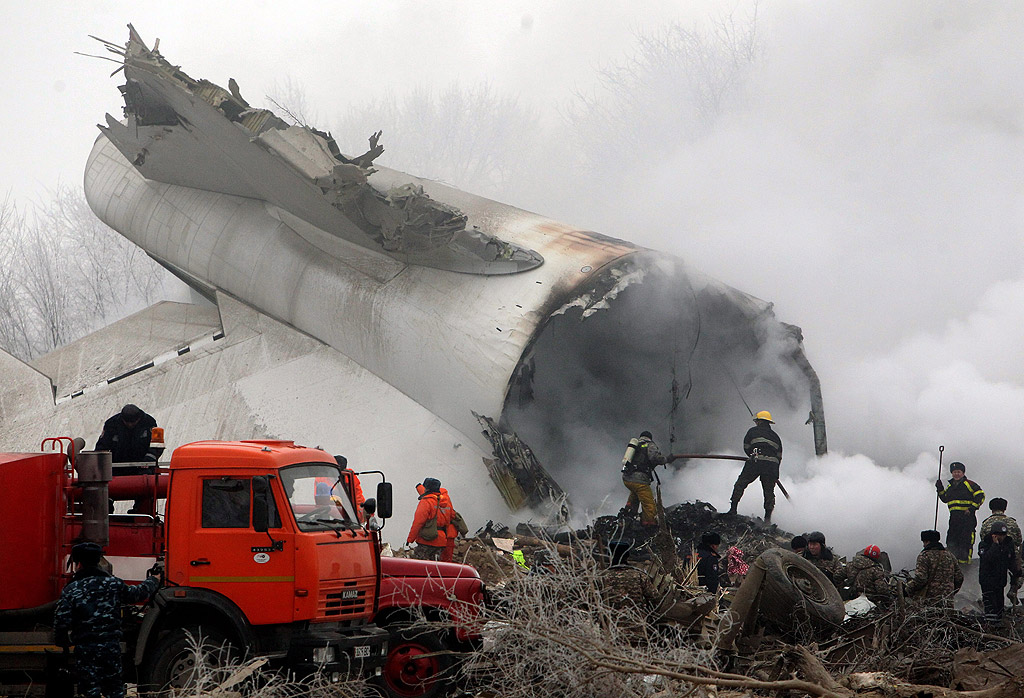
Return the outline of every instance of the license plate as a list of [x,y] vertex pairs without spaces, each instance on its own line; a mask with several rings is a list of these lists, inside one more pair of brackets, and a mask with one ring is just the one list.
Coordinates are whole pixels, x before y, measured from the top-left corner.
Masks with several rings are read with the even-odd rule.
[[367,658],[371,656],[371,646],[356,646],[354,649],[354,654],[355,658]]
[[347,591],[342,591],[342,599],[357,599],[359,594],[358,590],[351,590]]

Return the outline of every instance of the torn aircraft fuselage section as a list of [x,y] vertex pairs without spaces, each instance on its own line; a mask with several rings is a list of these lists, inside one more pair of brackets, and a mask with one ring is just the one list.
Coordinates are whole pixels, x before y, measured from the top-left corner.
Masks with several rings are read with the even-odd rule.
[[[653,431],[665,451],[698,453],[739,446],[753,410],[768,409],[778,415],[813,415],[815,453],[824,454],[824,420],[820,386],[803,352],[799,328],[778,322],[770,305],[689,270],[678,260],[646,253],[622,258],[577,290],[539,328],[511,378],[500,425],[502,431],[529,445],[531,454],[579,504],[593,505],[617,487],[617,462],[629,438],[646,429]],[[516,463],[509,462],[508,472],[518,472]]]
[[[797,331],[775,320],[770,305],[688,270],[679,260],[450,187],[372,164],[382,150],[375,133],[365,154],[346,158],[328,133],[286,123],[269,111],[251,107],[232,79],[226,88],[190,77],[145,46],[133,30],[127,47],[107,46],[125,61],[125,122],[109,117],[86,165],[85,194],[96,215],[209,298],[231,297],[333,348],[455,429],[489,457],[482,463],[510,507],[539,507],[571,492],[576,503],[594,504],[616,489],[617,463],[629,437],[650,428],[667,447],[690,450],[737,441],[749,423],[745,403],[771,409],[789,421],[808,412],[808,368]],[[405,430],[404,416],[381,408],[383,434]],[[367,396],[354,393],[329,397],[360,406]],[[444,463],[450,447],[424,456]],[[824,412],[812,399],[811,416]]]
[[267,109],[251,108],[232,79],[227,90],[207,80],[195,80],[163,58],[158,51],[148,49],[132,28],[129,41],[124,49],[105,42],[108,48],[123,57],[127,82],[121,89],[125,100],[124,123],[109,116],[101,130],[146,179],[267,201],[349,242],[376,249],[403,262],[474,274],[510,274],[534,268],[544,261],[539,254],[478,229],[467,229],[467,216],[458,209],[428,196],[420,185],[411,182],[380,191],[370,180],[373,160],[383,152],[379,133],[371,135],[369,151],[355,158],[345,157],[330,134],[305,126],[290,125]]

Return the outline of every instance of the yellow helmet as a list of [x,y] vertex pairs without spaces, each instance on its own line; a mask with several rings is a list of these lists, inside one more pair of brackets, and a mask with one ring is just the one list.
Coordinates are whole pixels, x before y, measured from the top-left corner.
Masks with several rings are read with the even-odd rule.
[[754,421],[763,420],[767,421],[770,423],[774,423],[772,416],[770,412],[766,410],[762,410],[757,413],[754,417]]

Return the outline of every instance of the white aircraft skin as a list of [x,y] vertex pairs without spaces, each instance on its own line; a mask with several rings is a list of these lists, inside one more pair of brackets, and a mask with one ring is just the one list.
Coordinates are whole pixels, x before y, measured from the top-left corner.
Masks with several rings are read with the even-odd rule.
[[[167,429],[169,447],[197,439],[290,438],[349,456],[354,468],[386,470],[401,501],[423,477],[437,476],[451,492],[456,506],[482,525],[502,501],[483,464],[494,455],[476,414],[499,420],[507,410],[514,376],[545,343],[537,341],[557,316],[566,322],[561,333],[588,323],[567,321],[566,307],[582,306],[582,318],[611,305],[629,284],[642,284],[646,276],[683,276],[681,261],[437,183],[381,167],[363,168],[367,185],[382,196],[406,185],[419,185],[429,200],[465,216],[465,234],[506,244],[505,254],[482,261],[455,244],[425,252],[385,249],[337,208],[318,201],[326,171],[319,160],[308,165],[316,179],[281,155],[281,138],[321,143],[296,127],[236,138],[245,129],[147,63],[153,59],[134,33],[126,57],[126,76],[174,108],[184,126],[123,125],[108,116],[85,167],[85,194],[97,216],[217,304],[224,343],[208,343],[193,355],[170,355],[163,364],[118,383],[98,386],[71,400],[66,396],[87,386],[72,371],[59,381],[24,367],[17,371],[19,389],[37,403],[34,424],[55,428],[94,430],[125,401],[138,402]],[[738,315],[786,334],[770,313],[769,305],[687,270],[687,294],[713,293]],[[12,448],[12,440],[40,435],[12,410],[6,410],[0,394],[0,446],[28,451],[34,444]],[[789,382],[790,392],[807,394],[800,369],[780,378],[769,372],[743,381],[747,384]],[[412,511],[407,501],[389,530],[391,542],[401,544]],[[111,357],[91,357],[116,366],[116,329],[103,346]],[[783,412],[807,415],[806,398],[789,399]],[[45,406],[45,381],[55,384],[57,404]],[[230,357],[235,375],[223,376],[216,365]],[[168,306],[163,309],[176,323],[187,311]],[[610,438],[618,445],[634,423]],[[796,338],[785,351],[802,351]],[[705,336],[715,320],[704,317]],[[586,339],[595,351],[604,341]],[[161,351],[175,351],[175,337]]]

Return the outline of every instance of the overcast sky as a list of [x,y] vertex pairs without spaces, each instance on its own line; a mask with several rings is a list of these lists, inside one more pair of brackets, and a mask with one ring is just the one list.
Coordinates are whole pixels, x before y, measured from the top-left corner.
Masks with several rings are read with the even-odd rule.
[[[911,532],[908,554],[919,528],[930,527],[935,451],[941,442],[993,496],[1007,496],[1013,514],[1024,514],[1020,483],[1019,427],[1024,411],[1024,276],[1021,272],[1024,164],[1024,2],[823,2],[761,1],[757,23],[764,51],[740,96],[699,140],[645,143],[645,167],[618,181],[610,161],[608,189],[593,199],[575,194],[571,180],[529,198],[548,215],[679,255],[695,267],[775,304],[780,319],[803,327],[809,357],[822,377],[833,457],[825,461],[787,461],[782,470],[803,504],[777,513],[784,524],[814,527],[820,504],[864,493],[845,515],[852,529],[840,542],[862,547],[880,516]],[[123,44],[128,22],[187,72],[225,85],[231,76],[254,104],[288,78],[297,81],[317,114],[334,115],[385,93],[485,80],[553,120],[575,90],[592,90],[600,67],[621,62],[634,48],[637,34],[677,22],[689,27],[729,8],[748,12],[752,2],[467,2],[221,3],[56,2],[34,5],[4,1],[0,45],[0,106],[7,135],[0,164],[0,189],[20,200],[41,199],[59,181],[77,184],[104,112],[120,115],[119,78],[108,78],[114,64],[73,54],[103,52],[88,33]],[[680,497],[693,498],[699,481],[682,479]],[[726,498],[730,478],[717,478],[715,497]],[[809,446],[809,433],[784,436]]]
[[5,67],[0,78],[0,111],[5,125],[19,128],[7,141],[0,171],[1,188],[29,198],[57,181],[80,181],[86,157],[106,111],[119,116],[122,103],[116,87],[124,78],[107,78],[116,65],[73,53],[106,54],[90,34],[122,45],[127,39],[126,25],[131,22],[150,45],[160,37],[162,52],[190,73],[224,85],[233,76],[254,104],[289,77],[301,84],[317,113],[333,114],[389,91],[400,93],[413,86],[443,86],[456,80],[469,84],[486,79],[537,106],[567,98],[571,89],[593,81],[596,66],[622,55],[629,47],[635,30],[706,16],[711,2],[497,2],[456,1],[360,2],[196,2],[187,0],[170,3],[59,1],[37,4],[0,0],[4,21],[0,33],[0,59]]

